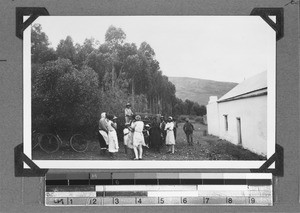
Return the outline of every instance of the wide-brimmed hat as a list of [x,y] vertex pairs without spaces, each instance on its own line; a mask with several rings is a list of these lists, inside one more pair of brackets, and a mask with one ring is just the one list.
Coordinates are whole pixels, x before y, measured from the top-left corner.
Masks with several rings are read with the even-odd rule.
[[169,120],[173,120],[173,119],[170,115],[168,118]]
[[106,116],[106,112],[102,112],[101,114],[101,118],[105,118]]
[[126,105],[127,108],[127,106],[131,106],[130,102],[129,104],[128,102]]

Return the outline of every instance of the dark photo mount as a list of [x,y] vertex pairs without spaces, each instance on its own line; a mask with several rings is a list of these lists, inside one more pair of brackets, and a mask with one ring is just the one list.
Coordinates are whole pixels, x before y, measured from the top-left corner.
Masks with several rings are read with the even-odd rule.
[[[258,169],[251,169],[250,171],[254,173],[271,173],[275,176],[283,177],[284,173],[283,163],[284,157],[283,147],[279,146],[281,145],[276,144],[276,150],[274,154]],[[269,169],[269,166],[275,162],[275,169]]]
[[[41,169],[29,158],[23,152],[23,143],[18,145],[14,148],[15,171],[15,177],[44,177],[45,175],[48,171],[48,169]],[[23,31],[35,20],[40,16],[43,15],[49,15],[49,13],[46,8],[42,7],[16,7],[16,35],[19,39],[23,39]],[[29,18],[24,22],[23,20],[23,16],[29,16]],[[24,163],[25,163],[31,168],[29,169],[25,169],[24,167]]]
[[[48,171],[48,169],[41,169],[30,159],[23,153],[23,144],[20,144],[14,148],[15,166],[15,177],[44,177]],[[24,167],[24,163],[25,163],[30,167],[29,169],[25,169]]]
[[[259,15],[266,23],[270,25],[270,27],[274,29],[276,32],[276,39],[277,41],[284,37],[284,25],[283,21],[284,17],[284,12],[283,8],[255,8],[251,11],[250,15]],[[270,17],[268,16],[275,16],[276,18],[276,23],[272,21]]]
[[[250,15],[257,15],[261,17],[268,25],[276,31],[276,39],[277,41],[284,37],[284,21],[283,23],[284,16],[284,9],[282,8],[255,8],[251,11]],[[249,170],[252,172],[265,173],[265,172],[269,173],[269,172],[273,174],[274,176],[278,176],[283,177],[284,173],[283,164],[284,157],[283,159],[284,154],[283,147],[275,143],[276,147],[275,148],[275,153],[258,169],[253,169]],[[269,16],[275,16],[276,18],[276,23],[271,20]],[[269,166],[275,162],[275,169],[269,169]]]
[[[49,15],[49,13],[46,8],[42,7],[16,7],[16,36],[21,39],[23,39],[23,31],[34,21],[40,16],[43,15]],[[23,20],[23,16],[29,16],[29,18],[24,22]]]

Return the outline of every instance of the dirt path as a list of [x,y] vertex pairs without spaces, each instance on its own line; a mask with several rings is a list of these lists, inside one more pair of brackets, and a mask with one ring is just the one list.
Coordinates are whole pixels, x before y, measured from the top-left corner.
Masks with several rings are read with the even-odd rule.
[[[143,160],[148,160],[265,160],[265,158],[228,142],[212,136],[204,136],[203,134],[204,130],[207,130],[207,126],[198,123],[194,123],[195,130],[194,133],[194,146],[188,146],[185,135],[182,129],[183,122],[178,125],[175,149],[175,154],[166,154],[167,147],[163,146],[159,152],[152,149],[144,148]],[[39,159],[46,160],[80,160],[78,159],[87,160],[112,160],[109,153],[100,156],[100,148],[97,140],[90,141],[89,146],[87,151],[83,153],[78,153],[74,151],[69,146],[61,147],[56,153],[48,154],[44,152],[37,147],[33,152],[33,159],[35,160]],[[115,154],[114,160],[130,160],[134,157],[130,149],[126,155],[125,152],[124,146],[121,141],[119,143],[120,148],[119,152]]]

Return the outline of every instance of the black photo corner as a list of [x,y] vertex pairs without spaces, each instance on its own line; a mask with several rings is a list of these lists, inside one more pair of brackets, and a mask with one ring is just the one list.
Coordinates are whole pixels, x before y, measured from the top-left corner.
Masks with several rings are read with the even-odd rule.
[[[155,209],[159,212],[298,212],[300,208],[299,132],[296,127],[299,123],[295,118],[299,113],[299,56],[299,20],[300,0],[273,1],[267,0],[248,2],[232,0],[213,1],[200,0],[151,2],[146,0],[112,2],[106,1],[87,0],[88,3],[27,0],[23,2],[13,0],[3,5],[4,22],[2,35],[6,36],[1,44],[0,65],[4,88],[3,105],[3,130],[12,132],[3,135],[1,186],[0,212],[106,212],[151,212]],[[145,143],[135,147],[133,137],[135,130],[143,136]],[[109,131],[116,131],[115,151],[111,151]],[[167,144],[170,135],[166,124],[173,123],[174,144]],[[71,145],[76,136],[85,143],[83,147]],[[103,112],[109,128],[103,135]],[[114,38],[111,29],[120,34],[120,40]],[[134,123],[143,122],[142,132]],[[132,148],[124,138],[131,136]],[[192,134],[188,134],[186,130],[192,124]],[[151,137],[158,141],[151,145]],[[151,128],[158,130],[154,135]],[[140,17],[139,22],[135,20],[135,16]],[[74,49],[71,56],[67,52]],[[174,44],[179,51],[174,51]]]
[[[41,169],[26,156],[23,152],[23,144],[19,144],[19,145],[15,147],[14,156],[15,154],[15,176],[20,177],[24,176],[25,177],[36,176],[40,177],[45,176],[49,169]],[[284,9],[282,8],[255,8],[251,11],[250,15],[256,16],[260,16],[268,25],[276,31],[276,41],[280,40],[284,35],[284,21],[283,23]],[[16,35],[19,39],[23,39],[23,31],[34,21],[40,16],[50,15],[46,8],[42,7],[16,7]],[[250,169],[251,172],[271,172],[275,176],[283,176],[283,149],[280,145],[276,144],[276,152],[258,169]],[[273,22],[268,16],[276,16],[276,23]],[[267,168],[275,161],[275,169],[271,169]],[[24,169],[23,167],[24,161],[31,169]],[[30,16],[25,22],[23,20],[23,16]]]

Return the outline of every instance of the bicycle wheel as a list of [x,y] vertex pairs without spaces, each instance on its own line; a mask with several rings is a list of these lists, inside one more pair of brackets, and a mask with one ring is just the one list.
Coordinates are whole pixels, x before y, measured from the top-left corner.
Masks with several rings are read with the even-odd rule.
[[37,147],[39,146],[40,139],[42,135],[43,134],[37,133],[33,133],[32,136],[32,145],[31,143],[32,147],[32,151],[33,150]]
[[76,134],[72,136],[70,140],[70,144],[73,150],[77,152],[83,152],[87,150],[88,146],[88,142],[84,137],[84,136],[80,134]]
[[40,136],[40,148],[44,151],[49,154],[52,153],[56,152],[59,148],[60,144],[58,139],[57,139],[55,135],[51,134],[42,134],[44,135]]

